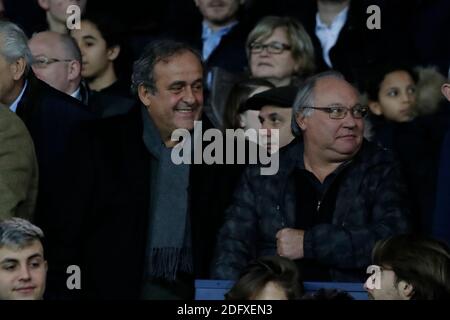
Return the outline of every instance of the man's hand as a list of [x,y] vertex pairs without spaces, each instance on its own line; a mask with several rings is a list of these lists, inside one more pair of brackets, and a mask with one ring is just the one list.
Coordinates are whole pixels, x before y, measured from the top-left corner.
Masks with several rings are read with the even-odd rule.
[[303,244],[304,236],[304,230],[285,228],[286,229],[279,230],[276,235],[277,243],[277,251],[278,255],[291,259],[291,260],[303,258],[304,256]]

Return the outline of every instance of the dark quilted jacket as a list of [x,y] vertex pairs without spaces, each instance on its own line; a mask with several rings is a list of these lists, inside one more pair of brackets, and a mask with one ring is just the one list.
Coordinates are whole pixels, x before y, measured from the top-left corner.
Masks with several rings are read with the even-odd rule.
[[[305,232],[304,245],[305,258],[312,259],[328,267],[333,281],[362,281],[366,268],[371,262],[371,251],[377,241],[392,235],[407,232],[410,228],[406,189],[401,176],[398,164],[389,152],[365,140],[360,151],[352,161],[348,162],[346,170],[339,170],[340,177],[336,202],[331,224],[318,224]],[[216,279],[236,279],[249,261],[259,256],[276,255],[276,242],[275,235],[279,229],[295,227],[296,202],[302,198],[295,199],[296,194],[293,173],[303,155],[303,146],[301,142],[295,141],[281,150],[280,167],[278,174],[271,176],[262,176],[258,166],[251,166],[247,168],[235,193],[232,204],[227,211],[224,224],[219,232],[215,255],[212,265],[212,277]]]

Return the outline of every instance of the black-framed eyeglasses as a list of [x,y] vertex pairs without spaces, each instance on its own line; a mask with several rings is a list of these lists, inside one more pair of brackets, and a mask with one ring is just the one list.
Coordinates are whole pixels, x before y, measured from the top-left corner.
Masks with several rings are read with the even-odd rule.
[[34,57],[33,66],[35,66],[39,68],[42,68],[46,67],[51,64],[58,62],[69,62],[74,60],[72,59],[63,59],[49,58],[45,56],[40,56],[38,57]]
[[250,52],[255,54],[260,53],[265,49],[266,49],[268,53],[275,54],[279,54],[283,52],[285,50],[290,50],[292,46],[278,42],[272,42],[267,44],[263,44],[258,42],[253,42],[250,46]]
[[304,107],[305,108],[319,110],[328,113],[330,118],[333,119],[342,119],[346,117],[348,113],[348,111],[351,111],[351,115],[355,118],[358,119],[363,118],[367,115],[368,111],[368,107],[358,104],[350,108],[347,107],[340,104],[334,104],[327,107],[320,108],[316,107],[312,107],[308,106]]

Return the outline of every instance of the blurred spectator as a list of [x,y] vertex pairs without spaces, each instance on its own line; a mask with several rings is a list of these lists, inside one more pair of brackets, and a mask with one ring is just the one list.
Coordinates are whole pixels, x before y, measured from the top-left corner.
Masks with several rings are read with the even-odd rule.
[[[446,82],[446,78],[442,74],[438,72],[436,67],[419,67],[414,67],[414,72],[418,75],[417,88],[417,97],[416,110],[418,115],[431,115],[443,112],[446,113],[444,109],[448,109],[445,98],[441,93],[441,86]],[[450,109],[446,111],[449,113]]]
[[47,262],[44,257],[44,251],[42,241],[44,235],[41,229],[27,221],[19,218],[12,218],[12,219],[0,221],[0,300],[42,300],[45,291],[46,285]]
[[299,90],[293,106],[292,129],[295,135],[302,137],[280,150],[279,172],[272,176],[261,176],[257,166],[247,168],[234,195],[233,202],[226,212],[225,221],[218,235],[215,258],[212,265],[212,277],[219,279],[236,279],[248,262],[260,256],[277,254],[298,261],[301,267],[304,280],[339,281],[349,282],[362,280],[366,268],[370,261],[370,253],[377,240],[409,230],[409,212],[405,204],[407,198],[406,189],[401,179],[398,164],[388,152],[363,139],[364,122],[363,118],[368,109],[360,105],[358,92],[337,72],[330,72],[311,77]]
[[49,31],[37,33],[29,40],[28,44],[34,58],[32,69],[37,78],[45,82],[54,88],[71,96],[79,100],[86,105],[88,104],[88,93],[86,87],[81,82],[81,53],[75,40],[68,35]]
[[[246,44],[247,56],[249,61],[250,73],[250,77],[266,79],[276,86],[285,86],[290,84],[294,85],[300,83],[302,79],[312,74],[315,70],[314,57],[314,49],[310,38],[300,23],[294,18],[269,16],[264,18],[252,29],[247,38]],[[226,77],[219,74],[214,79],[219,78],[220,82],[214,82],[212,87],[211,98],[211,106],[213,114],[217,114],[226,107],[224,105],[225,100],[223,95],[228,93],[232,85],[239,80],[230,76]],[[205,109],[209,116],[209,104]],[[212,117],[213,124],[218,122]]]
[[[432,228],[432,234],[439,239],[446,241],[446,243],[450,245],[450,175],[450,131],[448,131],[441,149],[440,164],[438,178],[436,200],[436,210],[435,210]],[[450,69],[449,67],[448,80],[442,87],[442,93],[449,102],[450,100]]]
[[266,80],[262,79],[247,79],[236,83],[232,88],[230,93],[226,101],[225,108],[223,125],[224,129],[236,129],[241,128],[245,130],[252,128],[258,130],[261,126],[258,116],[260,111],[248,109],[245,105],[247,99],[258,93],[274,88],[273,84]]
[[[231,73],[242,73],[247,64],[245,52],[245,40],[248,33],[248,28],[239,15],[241,4],[245,1],[239,0],[194,0],[196,5],[202,16],[202,23],[194,28],[196,29],[178,30],[177,38],[187,42],[201,50],[207,76],[207,83],[209,88],[212,82],[212,67],[219,67],[224,70]],[[181,34],[179,33],[188,31],[190,34]]]
[[372,256],[372,263],[380,268],[380,272],[376,272],[367,279],[365,286],[370,299],[379,300],[446,300],[450,299],[450,253],[449,248],[442,243],[430,238],[422,238],[415,235],[398,235],[379,241],[374,248]]
[[23,120],[33,140],[36,151],[39,169],[39,190],[34,221],[47,232],[46,228],[51,224],[52,207],[57,208],[56,202],[64,200],[56,195],[63,173],[74,168],[66,169],[66,157],[71,145],[71,141],[83,133],[81,126],[92,117],[81,103],[75,99],[49,86],[35,77],[31,69],[33,57],[28,47],[26,35],[18,26],[10,22],[0,21],[0,83],[0,103],[6,105]]
[[[221,129],[223,124],[222,116],[226,100],[233,84],[239,80],[247,66],[247,59],[245,49],[245,40],[250,28],[247,17],[240,14],[244,1],[240,0],[194,0],[195,4],[200,14],[198,21],[194,15],[189,15],[189,22],[184,26],[179,28],[171,35],[177,39],[188,43],[200,51],[204,60],[206,76],[205,105],[204,112],[215,127]],[[172,21],[176,26],[181,24],[178,22]]]
[[[362,89],[369,67],[378,62],[382,62],[389,58],[402,59],[406,56],[414,61],[413,36],[411,29],[414,23],[413,14],[415,7],[414,1],[359,0],[355,1],[347,0],[307,0],[301,1],[285,0],[285,10],[296,17],[301,21],[312,38],[315,49],[317,70],[323,71],[331,68],[344,74],[347,80]],[[381,22],[381,29],[369,29],[367,24],[372,15],[367,13],[367,8],[372,5],[377,5],[382,13],[378,16]]]
[[[274,153],[291,143],[294,138],[291,128],[292,108],[298,91],[298,87],[290,86],[273,88],[255,95],[246,101],[246,108],[253,110],[259,110],[258,118],[261,124],[261,129],[264,129],[261,134],[261,139],[260,143],[271,153]],[[278,130],[278,141],[272,138],[274,134],[274,130]]]
[[86,81],[90,91],[89,102],[92,111],[97,115],[101,117],[111,116],[128,112],[134,103],[134,99],[131,99],[130,84],[128,79],[130,79],[130,70],[129,52],[125,42],[127,34],[119,20],[112,14],[105,12],[89,12],[81,19],[81,29],[77,30],[72,30],[71,34],[75,39],[81,51],[82,57],[82,63],[81,74]]
[[300,298],[304,291],[301,277],[296,263],[286,258],[274,256],[268,256],[259,258],[251,262],[242,273],[235,284],[225,296],[225,300],[296,300]]
[[38,189],[38,171],[36,157],[32,140],[23,122],[13,113],[5,107],[0,106],[0,219],[4,219],[14,217],[22,217],[30,220],[33,219],[36,200]]
[[84,12],[86,6],[87,0],[37,0],[40,7],[45,11],[48,28],[47,30],[63,34],[67,34],[69,31],[67,28],[67,20],[69,16],[67,12],[68,7],[72,5],[77,5],[80,9],[80,13]]
[[254,28],[250,33],[247,39],[247,53],[249,61],[251,75],[256,78],[264,78],[270,81],[276,86],[284,86],[295,83],[313,74],[315,69],[314,54],[314,49],[310,38],[301,24],[294,18],[269,16],[262,19]]
[[3,0],[0,0],[0,19],[6,18],[5,17],[5,10],[3,2]]
[[[421,112],[417,106],[417,96],[421,94],[424,102],[423,94],[428,94],[430,90],[424,91],[420,94],[417,90],[417,75],[408,65],[386,62],[375,67],[368,83],[367,91],[370,109],[373,113],[369,119],[369,139],[394,152],[400,161],[411,196],[410,201],[415,231],[430,234],[432,218],[430,214],[434,209],[439,151],[446,129],[446,119],[448,119],[442,111],[426,116],[417,116]],[[429,102],[435,98],[428,97]],[[421,85],[422,91],[426,86]],[[436,106],[429,108],[436,110]],[[422,105],[421,110],[426,109]]]
[[413,70],[405,66],[393,66],[388,64],[384,64],[375,70],[369,85],[367,89],[369,101],[369,106],[372,113],[377,116],[382,117],[384,121],[405,122],[411,121],[415,117],[416,93],[416,87],[417,77]]

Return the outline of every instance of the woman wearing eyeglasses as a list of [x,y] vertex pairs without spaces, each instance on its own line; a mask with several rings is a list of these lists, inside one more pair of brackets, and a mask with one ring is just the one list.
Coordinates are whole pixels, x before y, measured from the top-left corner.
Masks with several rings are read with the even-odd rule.
[[247,39],[247,52],[251,75],[256,78],[266,78],[278,87],[292,84],[313,74],[315,69],[314,50],[311,39],[300,22],[293,18],[285,17],[268,16],[262,19],[250,33]]

